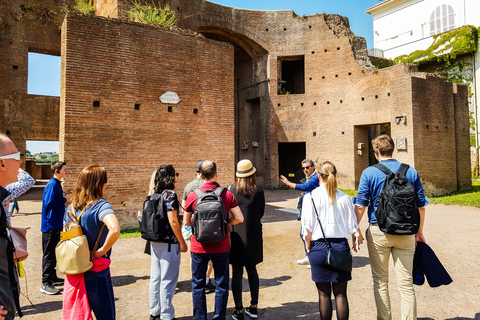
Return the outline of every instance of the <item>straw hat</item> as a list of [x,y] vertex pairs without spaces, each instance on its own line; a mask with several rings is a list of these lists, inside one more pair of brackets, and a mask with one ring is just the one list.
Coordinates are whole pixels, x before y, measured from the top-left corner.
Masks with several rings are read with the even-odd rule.
[[252,175],[256,172],[256,168],[255,168],[250,160],[241,160],[237,165],[237,169],[236,176],[241,178],[242,177],[248,177]]

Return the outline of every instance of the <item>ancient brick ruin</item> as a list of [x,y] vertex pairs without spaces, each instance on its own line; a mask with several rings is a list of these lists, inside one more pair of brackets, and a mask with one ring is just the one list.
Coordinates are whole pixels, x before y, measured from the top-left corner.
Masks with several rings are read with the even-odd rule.
[[[317,161],[330,160],[337,164],[341,188],[356,188],[362,170],[372,163],[368,140],[381,131],[389,132],[397,142],[396,158],[416,167],[429,195],[471,187],[467,88],[452,84],[430,74],[418,73],[414,65],[400,65],[379,70],[372,65],[367,55],[365,40],[354,35],[345,17],[322,14],[300,17],[289,11],[253,11],[230,8],[199,0],[155,1],[160,5],[168,4],[177,14],[178,28],[153,27],[126,21],[125,11],[131,0],[96,0],[96,17],[65,13],[74,5],[72,0],[45,0],[24,11],[24,0],[0,1],[0,56],[2,76],[0,80],[0,129],[9,133],[24,154],[26,140],[60,140],[61,157],[68,162],[71,173],[66,182],[66,189],[71,188],[79,171],[88,164],[100,164],[107,168],[110,180],[106,196],[119,212],[132,213],[139,209],[146,192],[151,173],[161,163],[172,163],[181,174],[178,191],[192,179],[195,161],[206,158],[217,160],[221,184],[233,183],[236,160],[250,158],[257,168],[259,184],[265,187],[278,187],[280,174],[290,175],[295,182],[301,177],[300,162],[305,156]],[[62,56],[61,98],[47,97],[26,94],[28,51]],[[178,93],[180,103],[162,103],[158,98],[167,91]]]

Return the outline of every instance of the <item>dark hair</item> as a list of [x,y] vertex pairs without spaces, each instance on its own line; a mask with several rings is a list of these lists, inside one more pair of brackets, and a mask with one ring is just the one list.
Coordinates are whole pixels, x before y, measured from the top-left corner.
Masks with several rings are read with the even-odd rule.
[[156,172],[155,181],[155,190],[158,194],[165,190],[172,190],[176,187],[174,186],[175,178],[175,170],[173,166],[171,165],[161,165]]
[[247,177],[237,177],[236,186],[236,192],[246,197],[249,197],[254,195],[257,191],[256,178],[256,174],[254,174]]
[[310,166],[315,167],[314,162],[310,159],[304,159],[301,163],[302,165],[308,163]]
[[91,203],[95,202],[103,197],[103,188],[108,180],[106,171],[104,167],[94,165],[85,168],[81,171],[76,182],[72,195],[72,207],[75,210],[81,210]]
[[206,160],[202,163],[200,172],[203,179],[206,180],[210,180],[214,177],[217,172],[217,168],[215,162],[208,160]]
[[383,134],[371,140],[372,146],[372,147],[380,153],[380,155],[385,156],[392,156],[395,146],[393,139],[388,135],[387,134]]
[[61,171],[63,167],[64,166],[68,164],[66,162],[56,161],[51,164],[51,170],[54,175],[57,171]]

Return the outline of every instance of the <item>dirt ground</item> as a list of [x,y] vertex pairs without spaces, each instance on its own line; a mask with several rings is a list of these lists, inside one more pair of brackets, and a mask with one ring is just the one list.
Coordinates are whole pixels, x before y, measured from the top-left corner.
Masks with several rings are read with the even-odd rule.
[[[480,228],[480,209],[460,206],[428,205],[425,232],[426,239],[454,280],[451,285],[434,288],[425,285],[416,287],[418,310],[418,319],[480,320],[480,276],[478,232]],[[293,209],[298,192],[292,191],[266,191],[267,206],[264,220],[264,262],[258,265],[260,280],[259,319],[318,319],[318,298],[315,286],[311,279],[310,270],[295,263],[303,254],[303,246],[299,236],[300,224]],[[111,269],[118,319],[149,319],[148,289],[149,283],[150,256],[143,254],[145,242],[141,238],[119,239],[113,248]],[[19,200],[20,213],[12,218],[13,225],[20,227],[31,227],[28,234],[30,256],[24,263],[27,278],[21,279],[22,290],[30,299],[34,306],[22,295],[21,302],[25,315],[23,319],[61,319],[62,295],[49,296],[38,292],[41,285],[41,234],[40,230],[42,185],[37,185]],[[354,268],[348,290],[351,319],[371,320],[376,318],[371,275],[367,250],[365,245],[359,253],[354,254]],[[190,253],[183,253],[178,288],[174,300],[177,320],[192,319]],[[392,263],[390,262],[391,281],[390,292],[394,319],[400,319],[400,304]],[[207,294],[207,303],[210,320],[213,314],[214,294]],[[249,305],[248,283],[244,280],[244,306]],[[234,307],[232,295],[230,293],[227,312],[229,320]],[[364,231],[367,225],[365,216],[361,226]]]

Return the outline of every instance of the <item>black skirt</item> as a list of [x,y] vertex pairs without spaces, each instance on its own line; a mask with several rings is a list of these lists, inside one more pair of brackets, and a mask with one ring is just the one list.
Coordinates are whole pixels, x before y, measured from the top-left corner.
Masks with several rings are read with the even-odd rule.
[[[327,247],[324,239],[319,239],[311,242],[310,251],[308,255],[311,267],[312,281],[320,283],[336,283],[348,281],[352,279],[351,272],[336,271],[330,268],[326,265]],[[344,238],[327,238],[332,248],[339,250],[350,251],[348,240]]]

